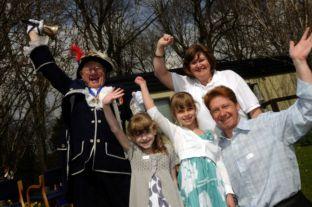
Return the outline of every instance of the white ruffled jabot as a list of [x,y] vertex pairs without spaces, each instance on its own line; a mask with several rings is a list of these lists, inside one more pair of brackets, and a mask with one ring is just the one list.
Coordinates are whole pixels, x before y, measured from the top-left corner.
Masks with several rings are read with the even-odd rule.
[[91,107],[93,107],[98,108],[96,109],[102,108],[103,103],[102,102],[105,96],[111,92],[112,92],[114,88],[110,86],[106,87],[103,87],[98,96],[96,97],[95,97],[90,93],[88,88],[86,86],[85,91],[85,96],[87,104]]

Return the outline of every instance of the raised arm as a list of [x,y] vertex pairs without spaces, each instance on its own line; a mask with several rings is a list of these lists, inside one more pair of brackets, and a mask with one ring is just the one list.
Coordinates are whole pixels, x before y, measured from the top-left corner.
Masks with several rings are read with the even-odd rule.
[[119,88],[114,90],[111,93],[107,94],[103,100],[103,108],[104,114],[108,124],[109,125],[111,130],[114,134],[117,139],[125,151],[128,151],[129,147],[130,147],[129,142],[130,142],[126,135],[120,127],[117,120],[114,115],[110,107],[110,104],[115,100],[123,96],[124,94],[123,90]]
[[165,51],[165,47],[173,43],[173,38],[171,35],[165,34],[158,40],[157,44],[155,54],[153,61],[154,71],[155,76],[168,88],[172,90],[174,89],[171,74],[166,67],[164,57]]
[[310,52],[311,52],[312,44],[312,35],[310,31],[310,28],[306,28],[306,29],[303,35],[298,43],[296,44],[292,41],[290,41],[289,53],[292,60],[296,69],[296,71],[298,78],[305,82],[310,83],[312,83],[312,73],[310,68],[307,62],[307,58]]
[[151,117],[158,125],[159,127],[166,136],[174,143],[176,138],[181,138],[179,137],[174,136],[176,133],[176,131],[179,127],[169,121],[165,116],[160,113],[155,105],[153,100],[150,95],[147,87],[146,82],[142,77],[138,76],[135,80],[135,83],[140,86],[143,100],[147,112]]
[[146,82],[142,77],[139,76],[135,78],[135,83],[140,86],[141,91],[143,100],[146,110],[150,110],[149,109],[154,107],[155,105],[153,100],[150,95],[149,91],[147,87]]
[[54,88],[55,88],[63,94],[66,94],[68,91],[72,82],[72,81],[63,70],[59,68],[56,64],[51,52],[48,47],[48,42],[49,38],[38,34],[42,33],[43,21],[33,20],[28,20],[31,22],[39,26],[28,25],[27,30],[30,39],[29,46],[24,48],[24,53],[30,57],[34,67],[36,71],[40,71],[46,79],[48,79]]
[[307,132],[311,130],[312,126],[312,73],[307,61],[308,56],[311,51],[312,47],[312,36],[310,33],[310,28],[307,28],[298,43],[296,44],[292,41],[290,41],[289,53],[295,66],[298,79],[297,86],[297,94],[298,98],[295,104],[290,107],[286,110],[282,111],[277,114],[280,123],[284,125],[281,127],[278,123],[278,127],[273,127],[281,134],[280,139],[289,144],[293,144],[303,137]]

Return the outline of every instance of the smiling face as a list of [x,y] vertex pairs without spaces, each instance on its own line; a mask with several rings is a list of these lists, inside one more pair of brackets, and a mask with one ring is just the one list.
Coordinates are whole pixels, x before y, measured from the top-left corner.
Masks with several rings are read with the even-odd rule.
[[173,115],[177,122],[182,126],[191,129],[198,127],[197,125],[197,121],[196,116],[197,114],[195,102],[193,98],[190,93],[184,92],[178,92],[172,96],[170,103],[170,108]]
[[239,121],[239,104],[232,101],[228,98],[223,96],[216,96],[211,99],[209,105],[210,112],[217,125],[226,135],[229,139],[232,135],[233,129],[236,127]]
[[211,71],[211,67],[209,62],[207,58],[202,52],[196,54],[196,55],[189,65],[189,70],[192,75],[204,85],[205,85],[210,81],[212,76]]
[[142,113],[138,113],[131,117],[130,121],[127,127],[128,134],[130,138],[144,153],[148,154],[158,152],[163,152],[165,149],[163,143],[161,139],[157,133],[157,127],[156,123],[152,120],[150,116],[146,113],[140,112]]
[[192,128],[197,127],[196,116],[196,109],[192,107],[187,107],[189,108],[180,109],[176,110],[175,113],[175,117],[179,124],[184,127],[191,129],[194,129]]
[[134,136],[134,140],[133,141],[140,147],[143,152],[148,154],[153,152],[154,144],[155,139],[157,132],[156,130],[151,130],[149,131],[145,131],[142,133],[138,135]]
[[200,81],[201,84],[206,85],[209,83],[213,75],[216,62],[214,57],[213,55],[208,48],[200,44],[193,44],[186,50],[185,55],[183,62],[183,64],[186,75],[192,78],[195,78]]
[[94,61],[90,61],[84,64],[82,69],[80,72],[82,79],[88,87],[93,88],[98,88],[104,85],[105,79],[105,70],[102,64],[99,63]]

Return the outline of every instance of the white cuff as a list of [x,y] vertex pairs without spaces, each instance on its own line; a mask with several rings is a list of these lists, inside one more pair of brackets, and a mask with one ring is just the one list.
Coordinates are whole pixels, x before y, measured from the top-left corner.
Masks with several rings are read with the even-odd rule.
[[146,110],[144,104],[142,95],[141,91],[137,91],[132,93],[132,98],[130,102],[130,108],[132,112],[133,115],[138,113],[141,112],[145,112]]
[[231,186],[232,185],[224,184],[225,192],[227,194],[234,194],[233,190]]
[[140,112],[144,112],[146,111],[144,105],[145,104],[141,104],[137,102],[133,97],[130,102],[130,108],[132,112],[133,116],[134,115]]
[[29,44],[29,46],[26,46],[22,49],[24,49],[24,52],[23,52],[25,56],[29,56],[32,51],[37,47],[44,45],[48,45],[49,37],[47,36],[38,36],[38,39],[34,41],[30,41]]

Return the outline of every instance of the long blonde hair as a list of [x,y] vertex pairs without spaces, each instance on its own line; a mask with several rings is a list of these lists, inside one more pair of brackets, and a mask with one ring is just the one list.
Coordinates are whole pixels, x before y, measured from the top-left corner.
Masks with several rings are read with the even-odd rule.
[[135,142],[136,137],[139,136],[144,133],[150,133],[154,131],[156,131],[157,133],[154,142],[152,146],[153,153],[157,153],[159,152],[163,153],[167,153],[167,150],[160,134],[157,131],[157,125],[151,118],[147,113],[143,112],[135,114],[132,118],[131,118],[127,128],[128,134],[131,140]]
[[[177,121],[176,116],[176,111],[181,110],[183,110],[189,108],[194,108],[196,112],[197,110],[196,103],[191,94],[190,94],[186,92],[177,92],[171,97],[170,102],[170,109],[173,116],[176,121]],[[198,126],[197,117],[196,120],[195,118],[197,127]]]

